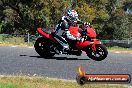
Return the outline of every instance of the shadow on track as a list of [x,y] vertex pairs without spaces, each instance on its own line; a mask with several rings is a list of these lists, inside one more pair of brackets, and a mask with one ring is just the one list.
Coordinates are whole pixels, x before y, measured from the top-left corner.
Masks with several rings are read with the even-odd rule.
[[[48,58],[43,58],[46,59],[50,59],[63,60],[91,60],[89,59],[84,59],[74,58],[62,57],[52,57]],[[29,56],[29,57],[42,58],[44,57],[38,56]]]

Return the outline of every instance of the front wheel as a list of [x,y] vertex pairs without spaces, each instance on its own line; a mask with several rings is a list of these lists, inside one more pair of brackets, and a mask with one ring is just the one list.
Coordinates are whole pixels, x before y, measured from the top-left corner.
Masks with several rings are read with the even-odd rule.
[[47,58],[51,57],[55,55],[55,53],[51,53],[51,48],[52,44],[45,38],[43,37],[41,37],[37,39],[34,45],[34,47],[37,53],[42,57]]
[[108,52],[105,46],[101,44],[97,45],[96,46],[96,51],[93,51],[91,47],[88,47],[85,52],[86,52],[87,56],[92,59],[97,61],[101,61],[105,59],[107,57],[108,53]]

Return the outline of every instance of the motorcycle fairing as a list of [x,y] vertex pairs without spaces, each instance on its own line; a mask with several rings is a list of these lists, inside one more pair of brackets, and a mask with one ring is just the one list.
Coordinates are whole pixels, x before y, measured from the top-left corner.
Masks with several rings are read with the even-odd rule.
[[82,49],[90,45],[92,45],[92,50],[95,51],[96,51],[96,49],[95,45],[100,44],[102,44],[102,42],[98,40],[93,40],[93,42],[89,41],[85,41],[83,42],[79,41],[76,43],[76,47],[79,49]]
[[80,37],[81,35],[79,32],[80,29],[77,27],[73,27],[72,25],[69,29],[70,33],[75,37]]
[[86,47],[92,43],[89,41],[85,41],[83,42],[79,41],[76,43],[76,47],[79,49],[83,49],[82,48]]
[[87,27],[87,32],[89,37],[92,38],[96,38],[96,33],[93,28],[89,27]]

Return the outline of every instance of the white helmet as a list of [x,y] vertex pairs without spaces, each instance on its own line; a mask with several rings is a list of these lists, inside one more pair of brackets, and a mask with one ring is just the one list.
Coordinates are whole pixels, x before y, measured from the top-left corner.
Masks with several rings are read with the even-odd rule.
[[78,19],[78,15],[76,11],[74,10],[68,10],[67,15],[70,19]]

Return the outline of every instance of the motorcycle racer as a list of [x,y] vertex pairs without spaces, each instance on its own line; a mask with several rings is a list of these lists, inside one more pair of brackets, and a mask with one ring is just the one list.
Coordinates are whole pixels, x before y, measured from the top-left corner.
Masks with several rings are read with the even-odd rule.
[[62,16],[62,17],[59,21],[55,28],[55,33],[54,37],[58,42],[60,44],[60,48],[62,52],[65,50],[69,50],[69,46],[67,42],[63,37],[63,35],[62,37],[63,33],[65,33],[67,37],[68,38],[72,40],[81,40],[84,38],[79,38],[75,37],[72,35],[71,34],[69,30],[68,32],[68,30],[71,25],[78,24],[83,24],[83,22],[78,19],[78,15],[76,11],[74,10],[68,10],[67,15],[66,16]]

